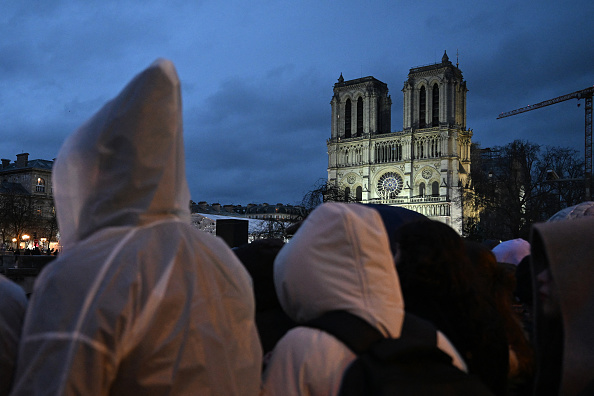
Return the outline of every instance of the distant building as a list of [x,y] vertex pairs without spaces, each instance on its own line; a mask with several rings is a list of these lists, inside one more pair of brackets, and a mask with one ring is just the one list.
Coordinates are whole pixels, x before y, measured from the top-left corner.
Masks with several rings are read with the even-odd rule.
[[403,131],[391,132],[391,101],[386,84],[370,76],[347,81],[341,75],[334,87],[332,102],[331,138],[327,141],[328,153],[328,183],[343,190],[355,200],[364,203],[379,203],[405,207],[450,225],[461,233],[463,212],[461,196],[462,187],[466,185],[470,169],[470,151],[472,132],[466,128],[466,83],[458,66],[451,63],[445,52],[441,63],[411,68],[402,90],[404,95],[403,114]]
[[197,204],[190,205],[192,213],[233,217],[266,220],[276,220],[288,222],[293,222],[303,219],[304,215],[304,210],[302,206],[287,205],[280,203],[273,205],[267,203],[257,204],[248,204],[247,206],[237,205],[222,205],[219,203],[208,204],[206,201],[202,201]]
[[8,159],[2,159],[2,166],[0,170],[0,177],[3,182],[19,183],[28,193],[38,197],[53,198],[51,177],[53,164],[53,160],[45,160],[41,159],[29,160],[29,153],[16,154],[16,161],[12,162]]
[[286,205],[279,203],[275,205],[270,205],[266,203],[259,205],[253,205],[255,204],[248,205],[246,212],[246,217],[254,219],[271,220],[290,222],[303,219],[305,215],[303,207],[300,206]]
[[[0,224],[4,246],[21,247],[25,245],[30,248],[37,246],[41,248],[49,246],[50,242],[56,242],[57,224],[55,224],[55,211],[53,203],[53,196],[51,176],[52,172],[53,160],[34,159],[30,161],[28,152],[16,155],[16,161],[12,162],[8,159],[2,159],[2,165],[0,169],[0,196],[3,213],[2,220]],[[27,208],[27,213],[11,213],[11,209]],[[18,214],[22,219],[15,218]],[[15,237],[17,243],[12,242]]]

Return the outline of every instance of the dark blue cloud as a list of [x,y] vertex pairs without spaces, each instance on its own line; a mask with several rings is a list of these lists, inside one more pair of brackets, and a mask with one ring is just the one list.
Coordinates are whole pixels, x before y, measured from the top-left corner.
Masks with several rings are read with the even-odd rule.
[[468,127],[474,130],[474,139],[484,146],[503,145],[515,139],[572,147],[583,152],[584,111],[575,100],[497,121],[497,114],[594,85],[594,49],[592,45],[594,1],[578,0],[566,3],[551,0],[503,1],[483,4],[467,0],[457,0],[428,6],[422,2],[407,4],[385,0],[368,3],[346,0],[339,4],[309,0],[300,3],[135,0],[123,2],[113,0],[89,1],[60,0],[49,2],[25,0],[4,5],[0,21],[0,132],[3,139],[3,157],[14,159],[16,154],[25,151],[33,158],[55,158],[63,139],[109,100],[137,73],[158,57],[170,58],[176,65],[182,82],[188,177],[193,199],[225,203],[272,202],[296,203],[327,172],[326,140],[330,134],[330,103],[333,85],[341,72],[347,80],[371,75],[387,83],[392,97],[392,130],[402,129],[402,86],[411,67],[440,61],[445,49],[453,63],[458,60],[468,84]]

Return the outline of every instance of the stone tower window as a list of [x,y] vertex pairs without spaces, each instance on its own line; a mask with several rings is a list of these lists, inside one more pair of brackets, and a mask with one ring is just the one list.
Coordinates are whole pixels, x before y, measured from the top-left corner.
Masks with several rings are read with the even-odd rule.
[[437,83],[433,85],[432,96],[432,127],[439,126],[439,88]]
[[351,100],[347,99],[345,106],[345,138],[350,138],[351,136]]
[[419,188],[419,194],[420,196],[424,196],[425,194],[425,183],[420,183]]
[[347,202],[351,201],[350,196],[350,187],[346,187],[344,191],[345,196],[344,198],[345,202]]
[[362,188],[363,187],[359,186],[356,189],[356,201],[358,202],[362,201]]
[[363,133],[363,101],[361,97],[357,100],[357,128],[356,135],[357,137],[361,137]]
[[422,86],[420,90],[419,101],[419,128],[425,128],[426,126],[426,90],[424,86]]

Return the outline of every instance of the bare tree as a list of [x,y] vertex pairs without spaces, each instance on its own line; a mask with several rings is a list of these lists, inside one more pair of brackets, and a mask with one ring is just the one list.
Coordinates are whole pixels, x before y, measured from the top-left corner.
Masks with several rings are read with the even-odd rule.
[[292,222],[274,219],[268,219],[262,221],[259,227],[257,227],[254,231],[250,232],[250,236],[254,239],[280,239],[285,241],[288,239],[287,232],[287,228],[295,222]]
[[464,223],[464,234],[475,239],[499,239],[528,238],[531,225],[536,222],[545,220],[562,208],[578,203],[582,194],[583,183],[577,176],[583,174],[583,163],[579,158],[577,151],[558,147],[546,147],[543,152],[541,146],[525,141],[517,140],[509,144],[488,149],[481,149],[477,145],[473,145],[470,187],[464,191],[464,202],[472,208],[475,215],[467,218]]
[[58,226],[56,212],[52,201],[52,205],[48,208],[49,213],[44,214],[39,221],[39,229],[41,233],[40,235],[47,238],[48,246],[49,249],[49,243],[54,240],[54,238],[58,236]]
[[0,195],[0,217],[3,241],[5,243],[15,237],[19,242],[22,235],[35,224],[34,209],[34,200],[32,196],[28,194],[13,190],[7,187],[5,182],[3,191]]
[[344,188],[330,183],[324,179],[319,179],[315,184],[313,189],[306,194],[303,199],[301,205],[305,210],[306,215],[322,203],[331,201],[336,202],[355,202],[356,200],[354,196]]

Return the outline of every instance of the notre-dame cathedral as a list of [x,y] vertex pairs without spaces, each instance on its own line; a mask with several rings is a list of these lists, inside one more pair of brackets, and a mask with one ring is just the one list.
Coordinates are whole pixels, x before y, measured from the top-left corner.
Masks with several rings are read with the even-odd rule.
[[401,206],[421,213],[431,218],[449,224],[461,234],[463,213],[461,194],[470,170],[470,151],[472,131],[466,129],[466,83],[457,64],[453,65],[445,52],[440,63],[412,68],[402,90],[404,94],[403,115],[403,131],[391,132],[391,101],[387,85],[371,76],[345,81],[342,75],[334,86],[332,104],[331,138],[327,141],[328,151],[328,180],[330,184],[344,190],[346,195],[362,203],[378,203]]

